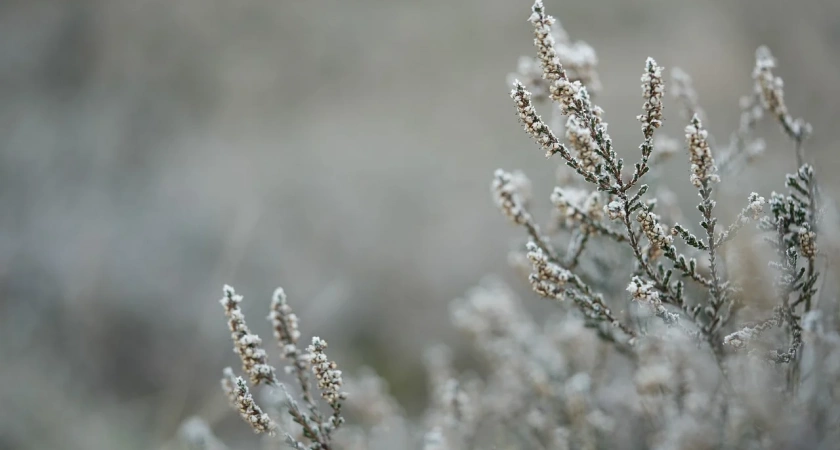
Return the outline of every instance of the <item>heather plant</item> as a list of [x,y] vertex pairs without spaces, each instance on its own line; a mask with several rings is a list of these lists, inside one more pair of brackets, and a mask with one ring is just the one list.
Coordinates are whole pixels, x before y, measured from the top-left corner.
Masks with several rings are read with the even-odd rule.
[[[487,362],[484,372],[458,372],[451,349],[435,346],[425,356],[431,397],[424,420],[410,421],[387,391],[387,384],[369,369],[349,377],[326,355],[327,343],[317,336],[302,350],[298,322],[281,288],[273,294],[269,316],[289,381],[269,361],[261,339],[250,331],[240,308],[242,297],[226,286],[222,302],[244,378],[225,368],[222,386],[234,408],[255,432],[267,435],[268,443],[300,449],[422,448],[426,449],[507,448],[563,449],[570,448],[828,448],[840,438],[837,383],[840,379],[840,335],[831,312],[837,300],[821,293],[822,268],[826,263],[819,250],[822,213],[819,186],[804,149],[812,127],[789,113],[773,56],[764,46],[756,51],[753,92],[741,99],[741,119],[725,145],[714,139],[703,123],[707,118],[688,73],[674,68],[667,84],[664,69],[651,57],[642,66],[641,141],[635,163],[626,166],[607,130],[606,113],[593,101],[600,88],[595,51],[585,43],[573,41],[537,0],[528,21],[533,25],[536,56],[521,58],[510,92],[519,122],[548,157],[559,160],[558,184],[547,197],[553,207],[549,225],[540,226],[531,211],[534,188],[523,172],[496,170],[491,183],[492,198],[505,217],[525,231],[525,239],[510,256],[511,263],[523,271],[534,293],[557,304],[556,312],[543,322],[533,319],[513,290],[492,276],[451,304],[452,324],[468,338],[475,353]],[[757,124],[768,116],[790,140],[796,170],[785,178],[786,193],[751,194],[732,221],[723,221],[717,207],[718,186],[732,180],[764,151],[765,143],[755,135]],[[684,125],[687,182],[698,195],[696,225],[678,206],[675,194],[664,185],[660,168],[667,159],[679,158],[679,141],[661,134],[667,93],[677,106]],[[771,285],[772,301],[761,297],[722,256],[737,241],[761,242],[774,257],[769,278],[751,282]],[[207,426],[195,420],[185,424],[182,436],[198,448],[222,448]],[[265,385],[269,394],[258,403],[250,388]],[[548,122],[536,112],[539,107],[551,111]]]

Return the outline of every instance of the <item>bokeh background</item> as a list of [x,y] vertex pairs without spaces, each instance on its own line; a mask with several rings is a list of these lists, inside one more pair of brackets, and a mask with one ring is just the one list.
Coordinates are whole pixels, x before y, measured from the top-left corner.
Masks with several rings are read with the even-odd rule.
[[[331,343],[332,353],[349,373],[365,363],[378,369],[411,415],[422,411],[425,386],[419,354],[432,343],[460,344],[447,319],[447,304],[489,273],[501,274],[527,297],[527,289],[505,264],[517,232],[496,212],[487,192],[494,168],[523,169],[533,178],[541,210],[546,211],[556,162],[546,160],[518,126],[504,81],[520,55],[533,53],[528,0],[427,0],[420,2],[368,0],[3,0],[0,7],[0,449],[143,449],[167,446],[185,417],[203,415],[230,444],[251,434],[227,408],[217,383],[223,366],[236,364],[218,300],[223,283],[231,283],[243,295],[253,329],[268,338],[267,307],[273,287],[284,286],[308,336],[316,332]],[[754,48],[766,43],[778,58],[791,111],[813,123],[815,134],[808,148],[826,193],[837,192],[840,167],[840,3],[833,0],[724,0],[545,1],[574,39],[587,40],[598,52],[603,90],[596,101],[606,110],[613,139],[630,159],[641,140],[635,116],[641,109],[639,78],[647,55],[666,67],[680,66],[692,75],[713,132],[723,142],[738,123],[738,97],[750,90]],[[722,200],[782,188],[783,173],[793,170],[793,153],[774,124],[759,128],[769,144],[766,157],[724,186]],[[666,169],[687,206],[696,201],[687,184],[687,158],[679,156]],[[681,139],[682,122],[672,106],[663,132]]]

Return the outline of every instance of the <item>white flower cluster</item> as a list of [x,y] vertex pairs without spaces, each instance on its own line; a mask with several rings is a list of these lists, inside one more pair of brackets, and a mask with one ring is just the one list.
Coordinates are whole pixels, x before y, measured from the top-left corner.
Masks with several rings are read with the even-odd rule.
[[808,228],[804,228],[799,231],[799,243],[801,254],[805,257],[809,259],[813,259],[816,255],[817,251],[816,244],[816,233],[807,229]]
[[501,169],[495,171],[491,189],[495,203],[502,213],[517,225],[522,225],[531,221],[531,217],[526,208],[521,193],[524,187],[530,184],[522,181],[521,177],[517,178],[512,174]]
[[703,128],[699,118],[696,114],[689,125],[685,129],[685,133],[688,146],[691,164],[691,181],[696,187],[700,188],[711,182],[720,182],[719,176],[715,174],[716,170],[715,164],[710,147],[708,143],[708,132]]
[[[784,85],[783,80],[772,72],[776,65],[776,61],[767,47],[762,46],[756,50],[756,63],[753,73],[753,77],[755,81],[755,92],[761,99],[762,106],[778,120],[786,134],[794,140],[800,141],[810,134],[812,130],[809,124],[800,119],[795,120],[789,113],[784,100]],[[798,155],[800,166],[802,153]]]
[[261,409],[254,400],[243,378],[235,376],[231,368],[227,367],[224,371],[224,376],[222,380],[222,389],[226,393],[231,404],[240,414],[243,419],[249,424],[256,433],[266,433],[273,434],[277,427],[274,421],[266,414]]
[[617,199],[610,202],[604,207],[604,211],[607,215],[610,220],[617,220],[625,218],[624,204],[621,200]]
[[772,71],[776,66],[776,61],[767,47],[761,47],[756,50],[756,64],[753,73],[753,77],[756,82],[756,91],[761,94],[762,101],[765,108],[777,117],[783,117],[788,115],[788,111],[784,101],[784,84],[782,79],[774,75]]
[[[578,81],[592,92],[597,92],[602,88],[596,68],[598,61],[595,51],[591,46],[584,42],[571,42],[564,29],[555,21],[552,27],[551,33],[555,43],[555,49],[557,60],[563,68],[571,81]],[[521,56],[518,61],[516,72],[508,75],[507,80],[508,85],[512,85],[516,80],[520,80],[530,88],[536,102],[543,101],[549,98],[550,81],[543,78],[543,68],[540,60],[529,56]]]
[[642,210],[637,216],[637,220],[641,225],[642,230],[654,248],[661,249],[671,246],[673,242],[673,237],[668,233],[666,231],[665,227],[660,223],[657,215],[647,210]]
[[764,197],[760,196],[756,193],[752,192],[748,198],[749,203],[745,209],[744,212],[749,214],[749,219],[756,220],[760,219],[763,213],[763,206],[765,205],[766,201]]
[[662,69],[653,58],[646,59],[646,66],[645,71],[641,78],[642,85],[645,102],[644,106],[645,114],[639,115],[638,118],[642,124],[642,130],[647,138],[651,138],[655,129],[661,127],[663,115],[663,106],[662,99],[664,95],[664,83],[662,77]]
[[736,349],[743,348],[746,344],[755,334],[755,330],[751,328],[747,327],[732,333],[728,335],[724,338],[724,344],[731,346]]
[[662,319],[665,324],[671,326],[678,325],[680,318],[679,314],[668,311],[662,301],[660,292],[652,282],[641,279],[640,277],[634,276],[626,289],[635,301],[650,308],[656,316]]
[[555,297],[558,291],[562,289],[574,276],[570,271],[550,261],[544,251],[533,242],[528,242],[527,247],[528,252],[527,257],[531,262],[533,270],[531,277],[532,286],[539,294]]
[[743,348],[752,340],[760,336],[763,332],[779,326],[783,323],[783,320],[777,311],[775,315],[769,319],[752,325],[747,326],[724,337],[723,343],[737,349]]
[[545,71],[544,77],[552,82],[567,77],[563,70],[556,51],[555,39],[552,30],[555,20],[552,16],[545,14],[544,6],[541,0],[537,0],[532,7],[532,13],[528,20],[533,24],[535,31],[535,44],[538,50],[538,57]]
[[567,153],[566,149],[553,133],[549,127],[536,112],[531,101],[531,93],[526,90],[523,84],[516,80],[510,94],[515,103],[519,119],[524,126],[527,133],[533,137],[546,152],[546,156],[549,157],[557,153]]
[[324,351],[327,347],[327,342],[316,336],[312,338],[312,344],[307,349],[312,365],[312,371],[317,379],[318,387],[321,391],[323,397],[335,410],[341,400],[346,399],[346,393],[340,391],[343,383],[342,376],[342,371],[338,370],[337,365],[334,361],[329,361]]
[[262,383],[270,385],[276,383],[275,369],[268,364],[266,351],[262,347],[262,340],[256,335],[251,333],[245,321],[245,317],[240,308],[240,304],[243,297],[236,294],[232,286],[224,285],[224,296],[220,301],[228,318],[228,324],[234,344],[234,352],[240,356],[243,371],[248,374],[252,383],[256,385]]
[[583,169],[590,172],[594,172],[601,159],[597,154],[598,145],[592,137],[589,128],[583,125],[577,116],[572,115],[568,118],[565,128],[565,137],[576,151],[579,160]]
[[551,201],[557,209],[566,227],[571,227],[583,220],[585,216],[591,220],[599,222],[603,217],[602,195],[597,191],[587,192],[586,190],[578,188],[565,188],[555,187],[550,197]]
[[644,303],[655,306],[661,304],[660,295],[659,291],[655,288],[654,284],[648,281],[645,281],[638,277],[633,277],[626,290],[631,293],[633,299],[641,303]]
[[597,153],[598,147],[598,143],[593,139],[588,127],[584,126],[577,116],[570,116],[566,123],[566,138],[572,146],[577,152],[577,156],[583,169],[589,172],[594,172],[598,164],[601,160]]
[[278,287],[273,294],[271,304],[271,311],[268,317],[272,324],[274,329],[274,335],[283,350],[284,357],[288,359],[295,359],[299,352],[297,346],[297,344],[300,334],[297,315],[293,313],[288,303],[284,290]]
[[[563,68],[562,62],[557,52],[555,39],[552,30],[555,19],[545,13],[542,1],[538,0],[533,6],[529,21],[534,25],[535,33],[535,38],[534,42],[538,51],[538,58],[543,68],[543,77],[550,82],[549,90],[551,99],[558,102],[562,115],[570,115],[575,109],[574,102],[581,99],[581,94],[586,92],[586,89],[580,81],[571,81]],[[584,97],[588,103],[588,94],[583,94]]]

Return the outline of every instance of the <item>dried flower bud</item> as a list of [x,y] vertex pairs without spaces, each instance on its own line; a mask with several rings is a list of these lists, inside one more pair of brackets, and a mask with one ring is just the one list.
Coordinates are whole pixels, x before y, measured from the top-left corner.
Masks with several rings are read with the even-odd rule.
[[699,117],[695,115],[692,120],[690,125],[685,128],[686,138],[687,139],[692,171],[691,181],[696,187],[700,188],[711,182],[720,182],[719,176],[715,174],[716,170],[715,163],[707,140],[708,136],[708,132],[703,128]]
[[744,209],[744,213],[749,213],[748,217],[754,220],[758,220],[761,216],[763,212],[763,206],[766,202],[764,197],[758,195],[758,194],[754,192],[749,195],[748,199],[749,203],[747,207]]
[[566,123],[566,138],[577,153],[578,158],[582,167],[587,171],[594,172],[600,161],[600,157],[596,153],[598,149],[598,145],[592,137],[590,130],[581,123],[579,118],[573,115],[569,117]]
[[751,340],[757,338],[765,331],[781,325],[783,321],[777,310],[777,314],[769,319],[763,321],[756,324],[747,326],[728,335],[724,338],[723,343],[737,349],[745,347]]
[[283,352],[288,354],[292,347],[296,347],[300,334],[298,326],[298,317],[292,311],[287,301],[285,293],[283,289],[278,287],[275,291],[272,297],[271,310],[269,317],[274,328],[274,333],[275,337],[279,342],[282,348],[287,350]]
[[517,183],[515,177],[510,173],[499,169],[496,170],[492,184],[492,193],[497,206],[503,214],[516,224],[521,225],[525,224],[531,221],[531,217],[525,207],[520,191],[523,185],[521,181]]
[[556,187],[550,197],[558,212],[563,226],[570,228],[579,224],[582,230],[588,232],[595,231],[589,229],[585,222],[596,222],[601,220],[603,216],[603,208],[601,198],[601,194],[597,191],[588,192],[582,189],[576,188],[565,188]]
[[646,63],[645,72],[641,78],[643,94],[645,101],[644,107],[645,113],[637,117],[642,122],[642,130],[646,138],[652,137],[654,130],[662,125],[663,109],[662,99],[664,94],[664,83],[662,77],[662,69],[653,58],[647,58]]
[[256,385],[262,383],[271,385],[277,382],[275,369],[268,364],[266,351],[261,347],[262,341],[257,335],[252,334],[245,321],[244,315],[239,306],[242,300],[242,296],[236,294],[232,286],[224,285],[224,296],[220,301],[228,318],[228,324],[234,344],[234,352],[240,356],[243,371],[248,374],[252,383]]
[[652,245],[657,248],[665,248],[673,244],[673,237],[667,231],[664,226],[660,223],[657,215],[647,210],[642,210],[637,216],[637,221],[640,223],[642,230]]
[[534,273],[539,280],[547,281],[555,284],[559,286],[565,285],[574,275],[566,269],[554,263],[550,262],[545,252],[534,243],[530,241],[527,245],[527,258],[531,261]]
[[275,423],[267,414],[263,413],[261,409],[254,400],[244,380],[240,377],[234,376],[233,371],[229,368],[224,369],[224,376],[222,380],[222,387],[229,399],[233,407],[238,410],[244,421],[249,424],[256,433],[266,433],[273,434],[277,427]]
[[661,303],[659,293],[651,282],[645,281],[638,277],[633,277],[626,290],[631,293],[633,300],[637,301],[641,303],[646,303],[655,306]]
[[559,103],[562,115],[571,115],[577,108],[574,102],[584,102],[588,111],[595,110],[589,103],[589,98],[585,88],[580,80],[571,80],[564,69],[560,58],[558,54],[552,28],[555,22],[554,17],[546,14],[541,0],[538,0],[534,3],[529,21],[533,24],[535,32],[534,42],[538,52],[538,59],[543,69],[543,77],[550,82],[550,98]]
[[802,256],[811,259],[815,258],[817,252],[816,245],[816,233],[807,229],[808,228],[804,228],[799,231],[799,244]]
[[548,126],[536,112],[531,100],[531,93],[517,80],[515,83],[510,95],[514,102],[517,109],[517,114],[526,131],[533,137],[546,152],[546,158],[558,153],[564,156],[569,153],[565,147],[557,138]]
[[610,220],[616,220],[623,219],[625,215],[624,207],[624,203],[619,200],[613,200],[604,207],[604,212],[606,213]]
[[767,47],[761,46],[756,51],[756,64],[753,73],[753,77],[756,82],[756,91],[760,93],[764,107],[773,114],[779,117],[789,115],[784,100],[783,82],[781,78],[774,75],[772,71],[776,66],[776,61]]
[[784,100],[784,85],[783,80],[772,72],[776,65],[775,59],[767,47],[762,46],[756,50],[756,63],[753,73],[753,77],[755,81],[755,91],[760,97],[764,108],[776,117],[785,132],[793,139],[800,140],[811,133],[811,126],[800,119],[793,119],[789,113]]
[[327,402],[334,411],[333,418],[333,423],[335,427],[343,423],[343,419],[340,415],[341,401],[347,398],[347,394],[341,391],[343,382],[342,373],[338,368],[336,363],[328,359],[324,351],[327,347],[327,342],[316,336],[312,338],[312,344],[307,347],[312,367],[312,371],[316,378],[318,387],[321,391],[321,395]]
[[552,16],[545,14],[544,6],[541,0],[536,0],[532,8],[532,13],[528,20],[533,24],[535,32],[535,38],[534,42],[538,51],[538,58],[543,66],[544,76],[547,80],[554,81],[567,77],[562,67],[556,52],[555,41],[552,31],[552,27],[556,20]]

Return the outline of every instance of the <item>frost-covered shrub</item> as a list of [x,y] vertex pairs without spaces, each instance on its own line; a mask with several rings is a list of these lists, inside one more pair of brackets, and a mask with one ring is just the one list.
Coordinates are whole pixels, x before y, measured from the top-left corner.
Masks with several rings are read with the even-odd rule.
[[[227,368],[222,384],[232,404],[253,431],[271,436],[267,442],[299,449],[414,448],[440,449],[571,448],[831,448],[840,438],[840,404],[836,387],[840,377],[840,340],[835,321],[823,311],[833,311],[837,299],[821,295],[820,198],[814,167],[807,163],[804,146],[811,131],[808,123],[792,117],[785,103],[782,80],[773,73],[776,62],[766,47],[756,51],[753,92],[741,100],[741,120],[727,143],[718,145],[702,122],[706,118],[687,73],[675,68],[666,84],[664,69],[649,57],[642,68],[641,142],[636,162],[626,168],[608,132],[605,112],[593,102],[600,87],[596,54],[588,44],[573,41],[536,0],[529,20],[535,31],[536,58],[522,57],[510,92],[520,123],[550,159],[561,161],[557,186],[547,196],[554,208],[550,225],[541,227],[529,211],[533,187],[522,172],[497,170],[491,182],[492,197],[503,215],[525,230],[526,239],[509,260],[524,269],[533,292],[558,304],[557,313],[543,322],[531,317],[511,289],[491,277],[451,304],[452,321],[489,365],[485,374],[457,373],[447,348],[431,348],[426,356],[431,395],[427,416],[420,423],[406,419],[387,391],[387,384],[371,371],[347,377],[326,354],[327,343],[316,336],[305,350],[299,346],[298,320],[280,288],[274,293],[269,316],[293,387],[286,390],[259,337],[251,333],[238,306],[242,298],[227,286],[222,301],[242,371],[252,386],[265,385],[273,392],[260,407],[246,381]],[[765,144],[753,134],[757,123],[766,116],[776,121],[791,141],[797,170],[786,178],[787,193],[750,194],[740,212],[729,222],[720,221],[715,199],[718,185],[737,178],[738,171],[762,153]],[[677,139],[660,135],[667,92],[679,107],[684,123],[685,180],[698,195],[699,224],[689,224],[654,169],[680,153]],[[754,292],[739,285],[736,267],[728,267],[721,252],[738,239],[760,239],[773,253],[772,301],[756,301]],[[185,437],[199,447],[221,446],[206,428],[192,422]],[[551,110],[552,120],[545,121],[536,110]],[[346,411],[359,420],[345,424]]]

